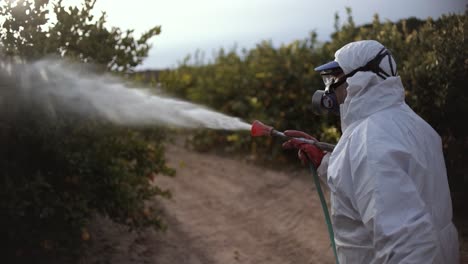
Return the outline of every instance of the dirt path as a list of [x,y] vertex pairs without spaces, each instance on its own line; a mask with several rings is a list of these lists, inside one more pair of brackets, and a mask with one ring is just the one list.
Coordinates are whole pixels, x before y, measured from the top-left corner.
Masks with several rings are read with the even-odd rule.
[[313,183],[307,171],[288,173],[267,170],[238,160],[193,152],[177,146],[168,146],[167,155],[169,164],[178,170],[175,178],[157,177],[158,185],[171,190],[174,195],[173,199],[161,202],[169,228],[165,233],[149,231],[141,235],[131,234],[105,219],[97,219],[92,230],[94,234],[94,246],[88,250],[82,262],[87,263],[209,264],[214,263],[227,264],[232,263],[267,264],[307,263],[333,263],[333,255],[317,195],[313,188]]

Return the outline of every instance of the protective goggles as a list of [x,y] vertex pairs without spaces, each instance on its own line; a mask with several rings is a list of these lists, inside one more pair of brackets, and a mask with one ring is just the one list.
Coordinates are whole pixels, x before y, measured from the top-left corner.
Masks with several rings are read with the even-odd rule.
[[320,74],[325,85],[325,90],[316,90],[312,97],[312,108],[315,113],[320,114],[332,114],[339,115],[339,104],[334,90],[346,81],[346,77],[340,68],[336,68],[330,71],[324,71]]

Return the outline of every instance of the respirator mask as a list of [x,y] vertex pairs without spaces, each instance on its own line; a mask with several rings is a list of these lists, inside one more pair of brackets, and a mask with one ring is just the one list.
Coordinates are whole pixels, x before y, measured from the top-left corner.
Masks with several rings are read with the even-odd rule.
[[[347,74],[344,73],[337,62],[333,61],[318,67],[314,70],[320,71],[325,86],[325,90],[317,90],[312,97],[312,108],[315,113],[320,114],[332,114],[339,115],[340,111],[339,103],[335,91],[339,87],[346,82],[347,78],[351,77],[359,71],[367,72],[365,71],[371,71],[384,80],[388,77],[397,76],[396,65],[394,67],[391,53],[383,47],[376,56],[365,65],[354,70]],[[388,57],[389,74],[379,66],[384,57]]]
[[325,90],[318,90],[313,94],[312,99],[312,107],[314,112],[318,114],[324,114],[328,113],[332,114],[339,115],[339,103],[337,97],[335,93],[335,89],[341,85],[346,82],[347,76],[343,74],[342,70],[340,68],[336,68],[328,71],[324,71],[321,73],[322,79],[325,85]]

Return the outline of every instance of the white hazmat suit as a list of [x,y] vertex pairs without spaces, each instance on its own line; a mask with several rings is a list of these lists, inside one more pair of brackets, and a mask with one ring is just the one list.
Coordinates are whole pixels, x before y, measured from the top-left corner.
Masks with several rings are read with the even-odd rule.
[[[353,263],[438,263],[445,264],[458,263],[459,253],[457,232],[452,222],[452,207],[440,137],[428,124],[411,110],[404,100],[404,90],[399,76],[384,79],[371,72],[358,72],[347,80],[348,86],[346,99],[340,106],[341,123],[343,134],[332,154],[325,157],[319,169],[326,178],[331,191],[331,214],[335,235],[335,241],[340,264]],[[335,53],[335,59],[346,74],[364,65],[376,56],[383,47],[380,43],[373,41],[359,41],[348,44]],[[388,57],[384,57],[379,66],[390,74]],[[393,66],[396,70],[396,65],[392,58]]]

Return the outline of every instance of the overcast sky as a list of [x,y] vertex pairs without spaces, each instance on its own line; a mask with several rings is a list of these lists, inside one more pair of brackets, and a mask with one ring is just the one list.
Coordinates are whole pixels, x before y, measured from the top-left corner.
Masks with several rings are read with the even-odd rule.
[[[208,58],[217,50],[222,47],[229,49],[236,44],[240,48],[250,48],[263,40],[271,40],[274,45],[278,45],[307,37],[310,31],[315,30],[318,34],[319,40],[328,40],[330,35],[333,31],[334,15],[337,11],[342,18],[346,19],[345,6],[351,7],[354,19],[358,25],[372,21],[374,13],[378,13],[382,21],[387,19],[392,21],[413,16],[424,19],[428,17],[439,18],[441,14],[456,13],[463,13],[468,0],[319,0],[167,0],[163,1],[155,0],[133,0],[129,1],[115,0],[98,0],[95,9],[107,11],[108,26],[117,26],[123,29],[135,29],[137,35],[153,26],[158,25],[162,26],[162,33],[151,40],[153,46],[148,57],[141,68],[158,68],[175,67],[187,54],[192,54],[198,49],[203,50]],[[68,0],[69,3],[80,3],[80,0]]]

